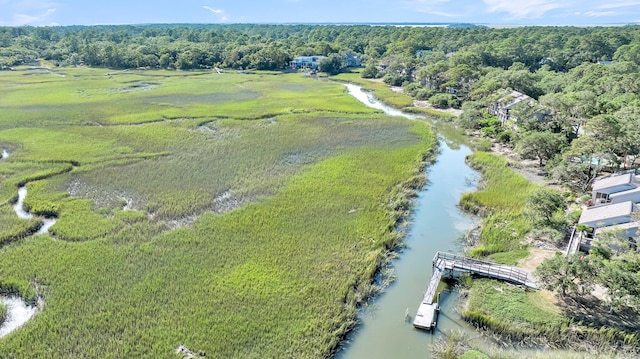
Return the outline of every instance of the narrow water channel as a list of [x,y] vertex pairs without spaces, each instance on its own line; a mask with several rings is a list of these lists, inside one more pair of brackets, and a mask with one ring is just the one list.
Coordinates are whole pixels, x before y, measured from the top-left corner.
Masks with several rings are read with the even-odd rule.
[[24,324],[35,315],[38,310],[38,306],[33,306],[27,305],[25,301],[21,298],[13,296],[0,296],[0,302],[7,307],[7,318],[0,326],[0,338],[4,337]]
[[[440,131],[440,149],[435,163],[426,168],[428,182],[418,195],[405,240],[407,247],[392,264],[396,278],[395,282],[361,312],[360,317],[361,325],[347,338],[347,342],[335,356],[339,359],[405,358],[431,358],[429,345],[446,329],[462,329],[469,332],[474,331],[462,321],[455,310],[458,299],[455,293],[445,294],[441,299],[441,310],[435,335],[414,329],[412,325],[413,319],[432,273],[432,260],[437,251],[460,252],[462,248],[461,237],[474,226],[475,220],[460,211],[457,205],[463,193],[475,190],[479,175],[465,164],[465,157],[472,152],[469,148],[451,139],[445,131]],[[379,109],[391,115],[416,119],[416,117],[388,107],[375,100],[358,86],[347,85],[349,93],[368,106]],[[405,319],[406,310],[412,318]]]
[[[24,201],[28,193],[27,188],[23,186],[18,189],[18,200],[13,207],[16,214],[19,218],[28,220],[33,218],[32,214],[25,210],[24,205]],[[46,218],[42,220],[42,224],[37,234],[48,234],[50,229],[56,222],[56,218]]]
[[18,190],[18,200],[14,206],[13,207],[16,214],[19,218],[27,220],[33,218],[33,215],[25,210],[24,207],[24,201],[26,197],[27,193],[27,188],[25,187],[20,187]]
[[[38,306],[28,305],[22,298],[15,296],[0,296],[0,303],[6,307],[6,317],[4,321],[0,323],[0,338],[4,337],[24,324],[34,316],[39,309]],[[27,187],[20,187],[18,190],[18,202],[12,207],[19,218],[27,220],[33,218],[33,215],[24,209],[24,203],[27,193]],[[54,225],[56,220],[52,218],[43,219],[42,225],[37,234],[47,234],[50,227]],[[1,159],[5,159],[9,157],[9,153],[3,149]]]

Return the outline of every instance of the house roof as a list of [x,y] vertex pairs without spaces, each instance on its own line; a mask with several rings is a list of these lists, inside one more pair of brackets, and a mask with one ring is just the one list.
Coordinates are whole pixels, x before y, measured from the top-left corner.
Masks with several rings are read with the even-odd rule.
[[324,56],[298,56],[293,59],[294,62],[315,62],[319,60],[321,60],[325,58]]
[[627,190],[614,193],[613,193],[608,196],[612,199],[622,196],[625,196],[634,195],[640,194],[640,187],[635,187],[637,188],[631,188]]
[[527,95],[519,92],[514,90],[515,91],[513,91],[507,95],[508,97],[503,98],[503,100],[508,98],[511,100],[503,107],[506,109],[510,109],[526,100],[530,99],[532,98]]
[[508,110],[525,101],[532,98],[527,95],[522,93],[514,90],[506,91],[508,90],[503,90],[498,92],[499,98],[495,103],[497,106],[499,108]]
[[635,222],[630,222],[628,223],[611,226],[597,229],[597,234],[616,232],[621,231],[619,232],[625,231],[629,232],[629,230],[638,229],[640,228],[640,221],[633,221]]
[[597,191],[612,187],[627,185],[632,183],[632,173],[627,173],[629,174],[616,175],[598,180],[595,181],[592,187],[593,191]]
[[615,218],[626,216],[630,216],[633,211],[633,202],[629,201],[620,203],[591,207],[584,210],[581,215],[578,224],[588,224],[595,225],[599,222]]

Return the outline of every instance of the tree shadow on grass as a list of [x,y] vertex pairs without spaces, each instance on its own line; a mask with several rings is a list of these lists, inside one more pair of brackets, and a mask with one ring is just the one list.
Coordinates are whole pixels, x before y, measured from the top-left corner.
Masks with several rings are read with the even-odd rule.
[[592,295],[587,295],[580,297],[567,297],[560,300],[560,304],[565,316],[572,319],[576,322],[581,322],[585,324],[591,324],[597,327],[609,327],[631,332],[640,330],[640,317],[637,312],[629,308],[621,310],[610,311],[610,307],[602,300]]

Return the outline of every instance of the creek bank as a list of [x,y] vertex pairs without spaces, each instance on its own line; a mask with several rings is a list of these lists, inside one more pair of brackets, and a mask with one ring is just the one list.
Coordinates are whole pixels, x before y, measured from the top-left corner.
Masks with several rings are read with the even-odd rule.
[[[414,329],[411,323],[432,272],[431,260],[437,251],[461,252],[462,246],[461,238],[475,223],[475,218],[462,213],[457,206],[462,193],[474,190],[479,175],[465,164],[465,158],[472,151],[455,137],[450,129],[438,128],[439,148],[433,152],[436,160],[423,165],[428,178],[426,185],[417,187],[417,195],[404,215],[404,220],[408,221],[403,243],[407,248],[394,253],[398,258],[391,260],[388,266],[381,269],[393,273],[385,277],[395,277],[394,281],[386,286],[382,293],[372,298],[360,308],[357,327],[348,334],[336,355],[340,359],[380,358],[385,357],[420,358],[430,358],[430,344],[443,334],[444,330],[461,329],[471,336],[478,337],[472,328],[459,318],[455,309],[458,305],[459,300],[456,288],[441,297],[442,312],[439,319],[436,335]],[[365,93],[359,85],[346,84],[349,93],[367,106],[378,109],[392,116],[399,116],[413,120],[422,120],[421,116],[408,114],[380,103],[371,94]]]
[[[27,220],[31,219],[35,217],[24,208],[24,201],[28,192],[26,186],[18,188],[18,199],[16,203],[13,207],[16,214],[19,218]],[[56,219],[52,217],[44,218],[37,227],[33,229],[33,233],[38,234],[48,234],[51,227],[56,223]]]
[[[364,306],[359,315],[360,323],[347,337],[336,357],[340,359],[354,359],[379,357],[432,358],[430,346],[448,338],[452,330],[462,330],[473,342],[472,348],[481,348],[482,352],[509,357],[534,357],[544,353],[551,358],[564,358],[566,353],[550,349],[551,344],[527,343],[516,339],[504,341],[502,336],[482,326],[476,326],[480,334],[455,313],[467,302],[468,291],[455,289],[441,299],[442,309],[435,336],[413,329],[406,319],[415,313],[414,307],[422,296],[422,292],[430,276],[432,252],[439,250],[461,252],[464,245],[462,237],[476,225],[477,219],[461,212],[459,204],[462,194],[478,190],[476,186],[480,175],[471,169],[466,159],[471,152],[463,140],[439,128],[441,146],[435,164],[425,167],[428,174],[428,185],[418,194],[405,241],[410,250],[401,252],[392,265],[397,279],[380,295]],[[377,101],[370,95],[361,93],[361,87],[348,85],[349,92],[364,103]],[[535,266],[540,258],[529,258],[519,263],[524,266]],[[414,119],[421,117],[412,115],[407,116],[396,110],[388,114]],[[591,338],[605,334],[595,330],[582,333]],[[447,238],[445,228],[448,224],[449,231],[458,233]],[[513,347],[511,351],[502,351],[503,346]],[[374,108],[384,110],[384,105],[377,104]],[[480,236],[477,229],[470,233]],[[586,352],[583,356],[576,357],[590,357]],[[463,179],[461,184],[456,183],[459,179]]]
[[[588,325],[584,319],[569,312],[566,306],[556,300],[554,293],[542,291],[528,292],[485,280],[472,282],[469,299],[462,311],[465,319],[503,346],[513,346],[525,353],[543,352],[550,357],[563,357],[561,350],[573,350],[586,357],[597,354],[604,355],[618,350],[633,351],[637,356],[637,334],[611,326]],[[464,207],[472,209],[485,209],[486,215],[480,230],[489,240],[475,244],[470,251],[481,256],[491,254],[493,260],[512,261],[519,259],[518,265],[533,270],[547,257],[553,257],[559,248],[534,232],[535,228],[527,216],[523,206],[528,195],[544,184],[534,184],[513,168],[503,154],[477,152],[468,161],[482,171],[486,180],[480,192],[466,196]],[[583,302],[575,306],[584,309]],[[529,249],[523,250],[523,245]],[[526,250],[527,256],[522,255]]]

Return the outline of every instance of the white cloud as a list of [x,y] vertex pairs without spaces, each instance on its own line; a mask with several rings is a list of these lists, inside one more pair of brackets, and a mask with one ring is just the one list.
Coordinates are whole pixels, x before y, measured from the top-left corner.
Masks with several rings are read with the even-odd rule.
[[222,22],[227,22],[228,20],[228,16],[225,15],[225,10],[213,8],[209,6],[204,5],[206,6],[201,6],[205,9],[219,16],[219,21]]
[[581,12],[576,12],[575,15],[582,16],[594,17],[611,16],[619,15],[621,13],[619,13],[615,11],[597,11],[589,10],[591,11]]
[[17,13],[13,15],[13,24],[18,26],[27,25],[41,25],[46,18],[53,14],[56,10],[55,8],[51,8],[42,13],[35,14],[31,14]]
[[486,5],[488,6],[487,11],[492,13],[497,12],[506,12],[509,16],[510,19],[538,18],[553,10],[571,7],[574,3],[572,1],[550,0],[483,0]]
[[56,10],[58,4],[52,1],[46,0],[22,0],[14,1],[0,0],[0,6],[2,6],[2,14],[0,14],[0,24],[10,26],[35,25],[44,25],[51,22],[46,21]]
[[215,9],[208,6],[203,6],[203,8],[212,12],[216,14],[220,14],[224,12],[223,10],[219,9]]

